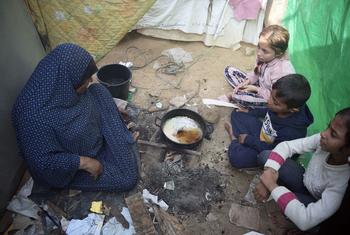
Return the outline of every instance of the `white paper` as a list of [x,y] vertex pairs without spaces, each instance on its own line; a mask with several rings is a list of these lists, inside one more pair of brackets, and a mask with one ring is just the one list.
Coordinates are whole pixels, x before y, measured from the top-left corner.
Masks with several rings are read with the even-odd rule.
[[129,224],[129,228],[124,228],[122,224],[121,223],[117,221],[115,217],[112,218],[103,226],[102,231],[102,235],[131,235],[136,234],[129,211],[127,208],[123,207],[123,208],[121,213],[128,222]]
[[143,193],[144,202],[150,204],[150,202],[154,204],[156,204],[160,206],[160,207],[166,211],[169,207],[166,202],[165,202],[162,200],[161,199],[158,203],[158,196],[152,195],[146,188],[145,190],[144,188]]
[[37,204],[28,198],[15,195],[10,202],[7,207],[8,210],[15,212],[22,215],[36,219],[40,219],[39,218],[38,212],[40,211],[40,209]]
[[31,195],[32,190],[34,182],[31,176],[26,183],[25,183],[17,194],[19,196],[23,197],[27,197]]
[[221,106],[226,107],[239,108],[239,106],[235,105],[235,104],[219,100],[213,99],[203,98],[202,100],[203,104],[210,105]]
[[100,235],[102,229],[104,218],[106,216],[93,213],[90,213],[85,219],[81,220],[76,219],[72,219],[69,224],[66,233],[69,235],[80,235],[84,234],[95,235]]
[[242,235],[264,235],[264,234],[253,231],[251,231],[249,232]]

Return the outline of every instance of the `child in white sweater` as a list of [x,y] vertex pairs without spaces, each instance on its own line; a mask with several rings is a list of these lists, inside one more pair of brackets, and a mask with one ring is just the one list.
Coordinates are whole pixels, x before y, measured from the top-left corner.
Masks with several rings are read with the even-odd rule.
[[[327,129],[320,133],[312,136],[291,141],[282,142],[274,148],[265,164],[265,169],[260,178],[262,184],[258,185],[254,194],[259,201],[265,199],[269,195],[263,190],[268,190],[273,198],[278,204],[283,213],[302,230],[307,230],[317,225],[328,218],[338,210],[345,192],[350,175],[350,168],[348,162],[348,158],[350,155],[350,108],[346,108],[337,113],[334,119],[332,120]],[[302,154],[308,152],[314,152],[305,173],[299,169],[302,167],[298,165],[289,158],[295,154]],[[297,176],[295,172],[300,172]]]

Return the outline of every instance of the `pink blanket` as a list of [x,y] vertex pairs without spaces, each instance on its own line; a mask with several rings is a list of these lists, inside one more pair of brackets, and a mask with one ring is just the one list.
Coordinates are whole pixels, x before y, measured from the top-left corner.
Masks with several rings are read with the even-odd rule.
[[253,20],[257,18],[261,5],[260,0],[229,0],[229,4],[234,10],[234,15],[235,19],[239,21],[242,20]]

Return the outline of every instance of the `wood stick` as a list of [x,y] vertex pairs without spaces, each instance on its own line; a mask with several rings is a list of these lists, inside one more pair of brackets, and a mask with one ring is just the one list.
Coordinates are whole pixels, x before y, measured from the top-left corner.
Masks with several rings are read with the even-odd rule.
[[167,212],[162,209],[157,207],[158,206],[152,206],[156,218],[159,224],[159,226],[164,235],[183,235],[185,234],[185,230],[184,226],[180,223],[176,217],[167,213]]
[[170,149],[181,152],[192,155],[201,156],[201,152],[196,151],[187,149],[184,149],[174,148],[170,146],[168,146],[164,144],[158,143],[142,140],[138,140],[138,143],[141,144],[150,146],[159,148]]
[[151,218],[145,205],[144,206],[144,201],[143,197],[140,192],[130,196],[124,199],[127,205],[137,234],[140,235],[158,235],[157,231],[156,231]]

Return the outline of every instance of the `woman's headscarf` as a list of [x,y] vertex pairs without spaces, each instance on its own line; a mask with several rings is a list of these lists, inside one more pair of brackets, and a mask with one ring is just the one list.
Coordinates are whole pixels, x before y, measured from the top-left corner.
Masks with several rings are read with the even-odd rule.
[[[16,101],[13,111],[13,119],[20,149],[34,177],[44,179],[48,183],[59,187],[67,185],[79,168],[79,155],[96,157],[105,141],[110,143],[110,139],[117,139],[112,141],[117,144],[111,148],[121,148],[120,154],[117,149],[112,149],[113,154],[129,155],[128,151],[124,146],[132,141],[132,137],[122,122],[116,109],[111,107],[112,97],[100,84],[80,95],[75,90],[81,83],[90,63],[93,59],[85,49],[73,44],[61,44],[41,60]],[[102,129],[106,129],[105,125],[111,128],[110,133],[105,134]],[[103,94],[103,98],[99,97],[97,93]],[[108,104],[108,109],[105,108],[104,103]]]

